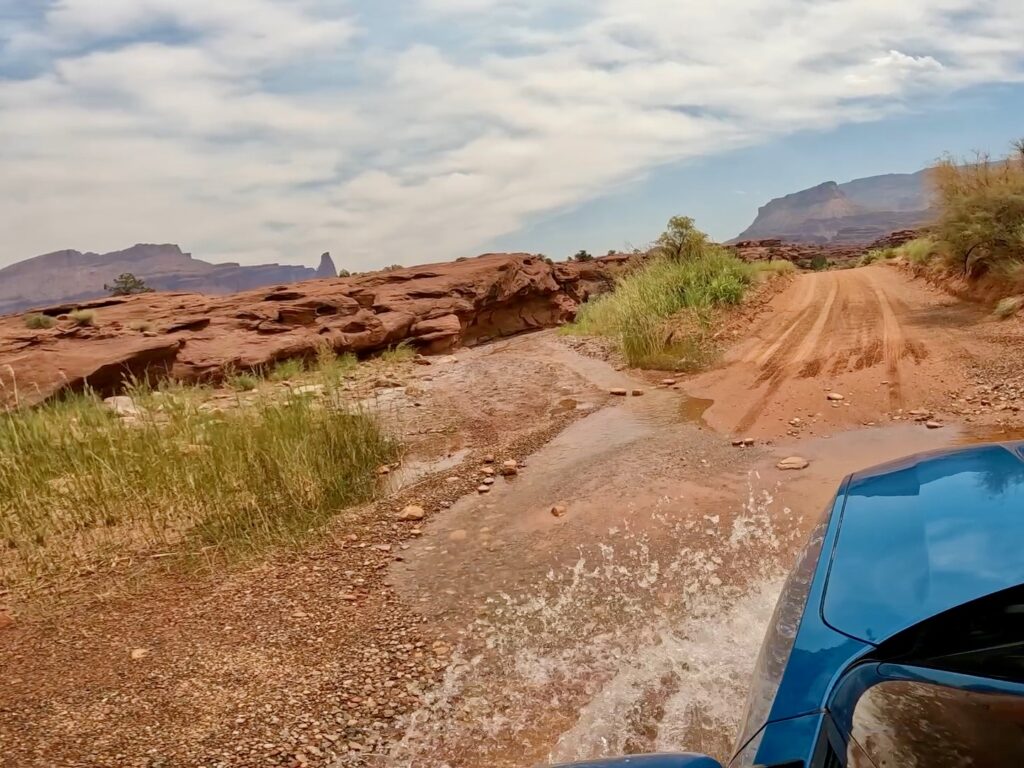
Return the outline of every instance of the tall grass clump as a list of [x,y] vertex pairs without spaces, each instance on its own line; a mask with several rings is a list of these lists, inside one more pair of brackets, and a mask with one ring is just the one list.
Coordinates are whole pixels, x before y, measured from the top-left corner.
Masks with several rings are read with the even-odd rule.
[[[664,247],[667,233],[661,239],[653,257],[643,266],[620,279],[614,291],[584,305],[573,324],[566,329],[568,333],[614,337],[629,365],[664,367],[665,352],[672,342],[668,320],[685,309],[707,322],[709,311],[717,307],[738,304],[758,273],[755,267],[741,261],[728,251],[707,242],[703,235],[692,228],[692,222],[684,219],[691,231],[677,232],[676,247]],[[669,228],[679,223],[680,219],[673,219]]]
[[134,394],[140,414],[130,419],[117,418],[94,394],[74,395],[36,409],[0,413],[0,574],[5,585],[13,589],[124,558],[195,554],[237,556],[277,544],[296,543],[342,509],[375,496],[377,467],[395,460],[398,448],[372,415],[296,398],[260,401],[250,407],[219,413],[205,412],[194,399],[168,392]]
[[269,380],[276,382],[284,382],[298,377],[306,371],[306,366],[305,361],[300,358],[292,358],[277,362],[271,370],[269,374]]
[[1014,144],[1014,150],[1006,159],[994,160],[983,154],[969,162],[958,162],[947,157],[931,173],[936,190],[940,215],[935,230],[936,236],[945,246],[946,264],[971,280],[987,276],[999,277],[1013,271],[1014,266],[1024,261],[1024,140]]
[[416,350],[407,342],[403,342],[381,352],[379,356],[382,361],[389,363],[400,363],[412,361],[416,356]]
[[96,325],[96,313],[92,310],[77,309],[69,313],[68,317],[75,326],[84,327],[91,327]]
[[344,378],[354,372],[358,365],[358,360],[355,355],[349,352],[339,356],[329,344],[323,343],[317,349],[315,370],[328,386],[335,387],[339,386]]

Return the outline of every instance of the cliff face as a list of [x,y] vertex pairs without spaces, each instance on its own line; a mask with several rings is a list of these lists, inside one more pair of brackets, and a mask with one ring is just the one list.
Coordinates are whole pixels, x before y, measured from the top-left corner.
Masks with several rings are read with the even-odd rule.
[[931,220],[933,213],[926,170],[913,174],[891,174],[860,179],[842,184],[830,182],[773,200],[761,208],[754,222],[733,241],[776,239],[800,243],[868,243],[896,231],[923,226]]
[[139,244],[125,250],[102,254],[65,250],[43,255],[20,262],[0,270],[0,315],[50,303],[68,303],[97,298],[106,294],[103,288],[121,273],[129,272],[144,280],[152,288],[163,291],[176,291],[220,294],[313,278],[317,275],[315,270],[304,267],[273,264],[254,266],[243,266],[233,263],[214,264],[194,258],[176,245]]
[[610,288],[629,257],[611,256],[585,263],[552,264],[529,254],[489,254],[474,259],[360,275],[348,278],[320,279],[223,296],[158,293],[100,299],[79,304],[96,312],[95,327],[76,327],[65,315],[74,305],[63,304],[41,309],[58,322],[51,329],[29,330],[20,314],[0,318],[0,404],[28,404],[48,398],[63,389],[89,386],[105,394],[119,390],[127,375],[169,377],[184,381],[217,380],[228,370],[259,368],[287,358],[314,356],[325,343],[338,352],[370,353],[407,340],[426,353],[474,344],[531,329],[554,326],[574,316],[577,306],[590,296]]

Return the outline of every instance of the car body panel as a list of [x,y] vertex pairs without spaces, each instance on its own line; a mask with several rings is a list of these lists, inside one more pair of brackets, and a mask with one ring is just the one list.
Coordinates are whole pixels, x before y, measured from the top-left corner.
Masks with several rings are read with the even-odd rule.
[[[1024,443],[951,450],[919,455],[850,476],[844,480],[830,508],[824,540],[797,633],[776,690],[764,726],[748,721],[730,766],[773,765],[799,760],[810,762],[823,743],[820,736],[832,692],[845,673],[873,652],[876,645],[910,626],[954,606],[1024,581]],[[913,565],[917,579],[911,591],[889,582],[907,572],[897,556],[905,535],[920,543]],[[889,575],[883,579],[872,578],[877,557]],[[957,553],[957,547],[974,548],[970,553]]]
[[921,621],[956,606],[1024,582],[1024,457],[1020,444],[988,445],[915,457],[854,475],[847,486],[844,510],[824,599],[824,617],[828,624],[843,633],[874,645]]

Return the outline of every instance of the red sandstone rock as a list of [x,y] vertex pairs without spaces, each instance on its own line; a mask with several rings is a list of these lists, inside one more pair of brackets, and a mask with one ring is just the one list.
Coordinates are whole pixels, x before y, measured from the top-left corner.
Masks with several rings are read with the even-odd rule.
[[[162,293],[98,300],[37,310],[57,319],[77,306],[96,310],[96,327],[76,328],[65,319],[49,330],[28,330],[23,315],[0,316],[0,402],[28,404],[39,402],[66,388],[80,389],[87,385],[106,395],[120,390],[126,375],[156,374],[186,381],[216,380],[228,369],[255,369],[287,358],[311,356],[325,343],[338,352],[370,353],[406,340],[427,352],[439,352],[460,344],[471,345],[527,330],[557,325],[572,318],[583,300],[612,286],[615,275],[624,269],[629,257],[613,256],[586,263],[551,264],[538,257],[522,254],[489,254],[477,258],[343,278],[314,280],[224,296]],[[132,330],[145,322],[152,330]]]

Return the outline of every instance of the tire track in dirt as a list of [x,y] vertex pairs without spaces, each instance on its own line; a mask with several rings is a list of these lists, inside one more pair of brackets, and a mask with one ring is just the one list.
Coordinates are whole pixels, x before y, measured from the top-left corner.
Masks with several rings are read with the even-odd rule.
[[[970,345],[966,340],[970,330],[949,319],[955,316],[974,317],[970,309],[951,305],[949,299],[919,287],[891,267],[877,266],[825,273],[803,274],[772,301],[754,333],[724,357],[719,368],[692,378],[686,388],[691,395],[716,401],[705,414],[705,421],[715,429],[741,436],[780,434],[789,430],[789,422],[796,416],[838,426],[850,426],[878,421],[903,409],[922,405],[927,397],[960,370],[959,354]],[[840,404],[826,402],[824,395],[832,390],[846,395]]]

